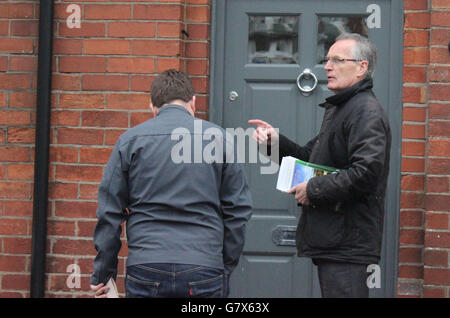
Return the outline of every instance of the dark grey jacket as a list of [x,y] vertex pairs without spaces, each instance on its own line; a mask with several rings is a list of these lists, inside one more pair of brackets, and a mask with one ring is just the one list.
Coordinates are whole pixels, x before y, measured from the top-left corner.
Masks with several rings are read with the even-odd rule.
[[[161,108],[156,117],[127,131],[118,140],[109,160],[99,188],[97,216],[98,220],[94,235],[94,241],[98,254],[94,262],[94,272],[91,278],[91,284],[105,283],[111,277],[115,278],[117,271],[117,256],[121,246],[121,222],[126,221],[126,230],[129,253],[126,266],[147,263],[178,263],[198,265],[224,269],[228,275],[237,264],[244,244],[245,229],[251,214],[251,197],[242,165],[226,159],[227,153],[224,145],[223,160],[211,163],[204,162],[202,152],[209,145],[219,145],[224,135],[223,129],[209,122],[194,118],[186,109],[177,105],[169,105]],[[127,215],[126,208],[131,212]]]
[[280,158],[290,155],[314,163],[342,169],[339,173],[312,178],[307,184],[307,196],[311,204],[304,207],[297,230],[297,247],[300,256],[366,264],[377,263],[380,257],[383,227],[385,193],[389,168],[391,134],[387,117],[371,89],[373,85],[371,79],[366,79],[329,98],[321,105],[326,109],[321,129],[318,135],[302,147],[282,136],[280,138]]

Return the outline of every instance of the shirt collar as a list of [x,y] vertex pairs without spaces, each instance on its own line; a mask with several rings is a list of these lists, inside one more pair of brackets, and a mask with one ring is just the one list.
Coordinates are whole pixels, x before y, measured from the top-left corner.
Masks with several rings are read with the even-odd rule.
[[163,113],[175,111],[183,111],[192,116],[188,110],[184,107],[180,105],[174,104],[170,104],[163,106],[160,108],[159,108],[157,116],[158,116]]

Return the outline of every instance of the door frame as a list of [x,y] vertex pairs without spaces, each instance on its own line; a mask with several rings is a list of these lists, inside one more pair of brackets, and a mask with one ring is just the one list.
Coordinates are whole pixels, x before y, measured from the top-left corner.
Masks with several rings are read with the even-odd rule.
[[[389,52],[390,57],[389,66],[393,74],[399,74],[399,80],[390,80],[388,99],[391,106],[388,110],[388,118],[390,119],[392,136],[390,174],[397,184],[390,196],[396,202],[389,202],[388,208],[396,212],[390,214],[391,222],[384,222],[384,238],[388,238],[390,242],[382,252],[382,258],[390,262],[383,266],[381,284],[381,297],[387,297],[391,298],[397,296],[398,263],[399,243],[399,225],[401,170],[402,121],[402,113],[403,109],[402,96],[403,52],[403,38],[404,16],[403,1],[389,0],[391,4],[390,21],[391,31],[398,34],[398,38],[390,37]],[[224,102],[224,76],[225,42],[226,0],[211,0],[211,29],[210,62],[209,115],[209,120],[214,123],[223,126]],[[392,107],[392,105],[399,105],[399,107]]]

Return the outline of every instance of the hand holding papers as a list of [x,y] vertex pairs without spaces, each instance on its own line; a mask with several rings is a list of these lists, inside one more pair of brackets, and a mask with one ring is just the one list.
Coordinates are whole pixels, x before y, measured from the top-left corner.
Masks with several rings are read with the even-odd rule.
[[109,289],[107,293],[106,292],[106,297],[109,298],[119,298],[118,293],[117,287],[113,278],[110,278],[106,285]]
[[281,191],[286,192],[298,184],[309,180],[310,178],[318,176],[325,175],[338,172],[340,170],[335,168],[309,163],[290,156],[286,157],[283,157],[280,167],[278,177],[276,188]]

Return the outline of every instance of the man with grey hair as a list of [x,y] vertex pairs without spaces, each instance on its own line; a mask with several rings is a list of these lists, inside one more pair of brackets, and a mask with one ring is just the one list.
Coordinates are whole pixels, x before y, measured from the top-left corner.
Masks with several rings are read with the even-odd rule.
[[342,34],[329,49],[324,67],[327,73],[328,87],[334,94],[321,104],[325,109],[322,126],[317,136],[302,147],[277,132],[271,125],[261,120],[250,120],[249,124],[257,125],[254,137],[259,144],[266,143],[272,148],[279,147],[279,160],[285,156],[292,156],[305,161],[338,168],[340,172],[315,177],[292,188],[287,192],[295,194],[295,198],[302,207],[302,212],[297,229],[296,242],[299,256],[310,257],[317,266],[322,297],[368,297],[369,291],[367,282],[369,265],[379,263],[380,257],[383,228],[385,194],[389,167],[391,136],[388,118],[372,91],[373,84],[372,77],[375,68],[376,56],[376,48],[372,42],[358,34]]

